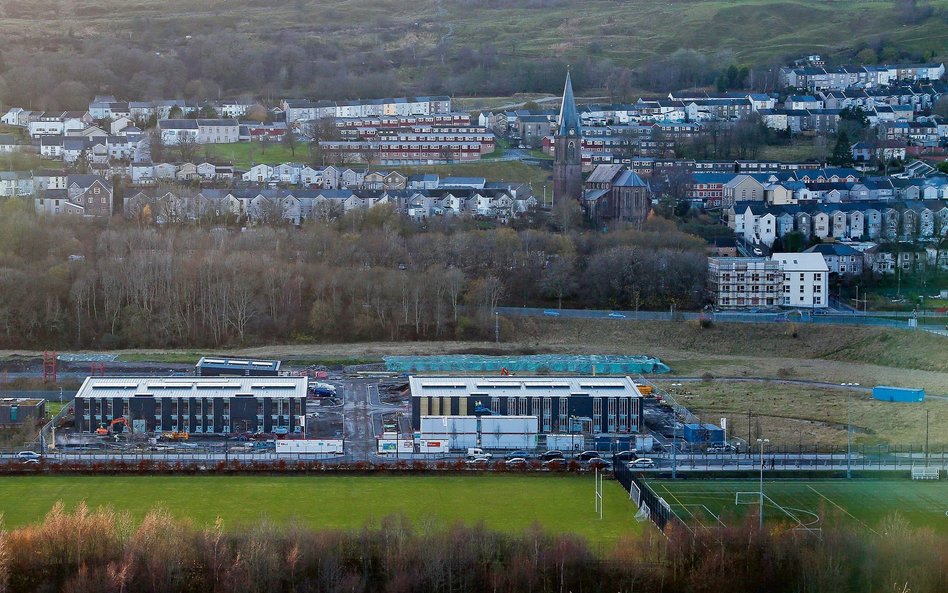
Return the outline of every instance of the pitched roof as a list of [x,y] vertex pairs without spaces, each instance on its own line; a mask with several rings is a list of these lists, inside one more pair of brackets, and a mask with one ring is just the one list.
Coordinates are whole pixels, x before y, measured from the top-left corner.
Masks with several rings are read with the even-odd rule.
[[825,243],[813,246],[803,251],[806,253],[821,253],[824,257],[829,255],[842,256],[860,255],[858,251],[847,245],[836,243]]
[[780,262],[782,268],[786,271],[829,271],[822,253],[773,253],[772,260]]

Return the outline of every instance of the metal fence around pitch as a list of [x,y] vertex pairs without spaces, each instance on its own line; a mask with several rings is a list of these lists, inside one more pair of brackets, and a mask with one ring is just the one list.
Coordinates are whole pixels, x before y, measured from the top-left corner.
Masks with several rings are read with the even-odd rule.
[[755,323],[838,324],[888,327],[909,330],[928,330],[941,328],[944,315],[917,314],[918,323],[917,327],[909,326],[909,320],[914,314],[902,312],[876,312],[868,313],[855,311],[842,313],[836,312],[814,312],[807,310],[791,310],[768,313],[755,313],[735,311],[702,312],[686,311],[635,311],[625,310],[619,311],[568,309],[548,309],[505,307],[499,307],[495,310],[502,316],[513,316],[592,319],[606,319],[618,322],[625,321],[691,321],[705,319],[721,323]]
[[[810,445],[804,443],[797,445],[769,446],[763,453],[764,467],[768,470],[804,470],[809,471],[830,470],[835,471],[849,467],[852,471],[896,471],[907,470],[919,465],[948,468],[948,448],[941,444],[927,447],[923,444],[880,444],[876,445],[854,444],[849,450],[844,446],[832,446]],[[719,469],[724,466],[733,471],[744,471],[758,469],[761,463],[760,452],[748,447],[743,438],[735,437],[742,441],[740,452],[705,452],[706,444],[695,444],[693,450],[680,450],[675,454],[665,453],[660,456],[667,462],[665,469],[691,470],[702,471]]]
[[654,493],[645,482],[635,475],[633,471],[629,469],[625,463],[619,460],[613,460],[613,477],[629,492],[631,500],[637,504],[637,510],[647,509],[649,519],[664,533],[669,522],[675,517],[666,501]]

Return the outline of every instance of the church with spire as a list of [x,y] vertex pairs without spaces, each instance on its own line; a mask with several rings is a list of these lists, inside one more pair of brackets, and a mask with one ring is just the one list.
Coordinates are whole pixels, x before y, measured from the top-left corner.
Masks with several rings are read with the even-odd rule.
[[553,196],[555,205],[565,200],[573,200],[580,204],[586,217],[599,225],[616,221],[640,226],[648,218],[651,208],[651,191],[648,183],[628,167],[618,164],[599,164],[584,182],[582,166],[582,130],[579,113],[576,106],[569,71],[566,79],[559,116],[554,133]]
[[569,71],[567,74],[559,116],[554,135],[553,194],[554,203],[559,203],[563,200],[573,200],[580,202],[582,198],[583,187],[581,146],[582,138],[580,119],[576,106]]

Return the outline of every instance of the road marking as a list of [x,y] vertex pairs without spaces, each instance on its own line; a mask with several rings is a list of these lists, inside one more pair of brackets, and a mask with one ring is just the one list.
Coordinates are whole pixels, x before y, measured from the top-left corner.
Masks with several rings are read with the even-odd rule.
[[861,524],[870,531],[878,536],[880,534],[874,530],[865,523],[853,515],[845,509],[817,490],[808,484],[807,485],[808,488],[819,496],[827,501],[835,507]]

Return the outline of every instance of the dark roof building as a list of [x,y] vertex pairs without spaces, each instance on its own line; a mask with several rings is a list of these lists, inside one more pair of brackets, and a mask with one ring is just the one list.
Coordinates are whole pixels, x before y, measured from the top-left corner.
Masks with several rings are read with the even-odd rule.
[[202,357],[196,365],[196,376],[278,376],[282,361],[272,360],[262,360],[206,357]]

